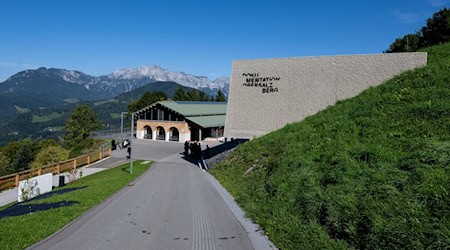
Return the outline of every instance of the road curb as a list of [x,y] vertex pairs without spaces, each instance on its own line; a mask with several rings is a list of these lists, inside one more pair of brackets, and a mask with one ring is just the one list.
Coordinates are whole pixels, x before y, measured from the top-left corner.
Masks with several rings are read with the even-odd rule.
[[268,238],[263,232],[258,225],[254,223],[246,217],[244,212],[239,206],[231,195],[218,181],[215,177],[208,173],[206,173],[207,178],[213,186],[220,195],[236,218],[245,230],[254,248],[258,250],[262,249],[275,250],[279,250]]
[[129,189],[138,181],[148,174],[154,169],[153,164],[156,162],[153,162],[149,169],[143,173],[138,177],[130,182],[113,194],[75,219],[64,226],[51,235],[40,241],[26,248],[27,250],[36,249],[47,249],[46,244],[52,240],[57,238],[63,232],[67,230],[72,226],[75,226],[75,228],[72,228],[71,231],[77,231],[81,226],[92,218],[106,207],[110,205],[116,198],[124,193]]

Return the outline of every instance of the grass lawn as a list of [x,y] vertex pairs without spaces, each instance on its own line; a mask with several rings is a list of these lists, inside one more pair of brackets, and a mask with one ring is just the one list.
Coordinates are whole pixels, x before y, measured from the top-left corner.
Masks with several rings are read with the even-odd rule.
[[32,123],[40,123],[47,122],[51,120],[55,119],[62,116],[65,113],[59,113],[53,112],[53,113],[46,115],[33,115],[32,118]]
[[358,96],[338,103],[315,115],[308,117],[302,122],[290,124],[281,129],[243,144],[210,171],[236,199],[248,216],[261,226],[275,245],[281,249],[450,249],[450,43],[424,49],[428,52],[428,65],[399,75],[379,86],[366,90]]
[[120,100],[116,99],[112,98],[114,99],[103,100],[105,101],[99,101],[94,103],[94,107],[102,105],[108,103],[118,103],[118,101]]
[[52,234],[90,209],[115,193],[124,186],[147,170],[151,164],[140,164],[144,161],[135,161],[133,166],[133,176],[129,172],[129,163],[85,177],[67,185],[65,187],[56,189],[51,193],[44,195],[49,197],[40,199],[40,198],[11,206],[0,207],[0,249],[23,249],[43,239]]
[[121,114],[117,113],[110,113],[110,117],[114,119],[120,119],[121,118]]

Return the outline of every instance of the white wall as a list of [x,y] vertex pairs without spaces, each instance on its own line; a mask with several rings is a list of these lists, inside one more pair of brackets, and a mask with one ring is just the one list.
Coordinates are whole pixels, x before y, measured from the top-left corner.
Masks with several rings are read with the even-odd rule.
[[18,202],[23,202],[26,195],[28,200],[29,199],[30,199],[48,192],[52,191],[52,173],[42,175],[38,176],[25,180],[19,182],[18,193]]
[[[229,96],[228,100],[225,130],[225,138],[251,138],[260,136],[282,127],[288,123],[302,120],[306,117],[314,114],[339,100],[355,96],[371,86],[375,86],[407,70],[427,65],[427,53],[397,53],[366,55],[310,57],[251,60],[241,60],[233,62]],[[272,88],[262,87],[264,83]],[[257,81],[258,86],[251,86]]]
[[144,130],[137,130],[136,133],[136,138],[139,139],[144,139]]

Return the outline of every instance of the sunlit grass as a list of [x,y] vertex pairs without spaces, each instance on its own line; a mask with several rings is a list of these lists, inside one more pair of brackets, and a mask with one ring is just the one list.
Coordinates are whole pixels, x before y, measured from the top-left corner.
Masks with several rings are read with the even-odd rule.
[[450,43],[426,49],[429,61],[426,67],[404,73],[375,88],[371,88],[355,98],[339,102],[334,106],[306,119],[302,122],[288,125],[282,129],[244,144],[237,148],[232,154],[216,167],[210,171],[234,196],[250,218],[262,226],[273,242],[281,249],[441,249],[450,249]]
[[47,237],[85,212],[115,193],[124,186],[147,170],[151,164],[141,164],[143,161],[134,161],[133,174],[129,174],[129,163],[85,177],[67,185],[62,188],[58,188],[53,191],[55,194],[47,198],[41,199],[37,199],[11,206],[5,206],[0,208],[0,249],[23,249]]

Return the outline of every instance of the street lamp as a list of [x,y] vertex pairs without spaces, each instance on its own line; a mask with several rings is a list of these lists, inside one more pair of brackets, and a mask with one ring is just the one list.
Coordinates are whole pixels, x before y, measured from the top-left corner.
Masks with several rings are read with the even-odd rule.
[[[134,114],[136,113],[132,112],[131,115],[132,117],[131,130],[130,147],[131,147],[134,135]],[[133,174],[133,165],[132,154],[132,150],[130,153],[130,174]],[[130,149],[133,150],[133,148]]]
[[123,116],[124,114],[128,114],[128,112],[121,112],[121,142],[122,144],[124,139],[123,138]]

